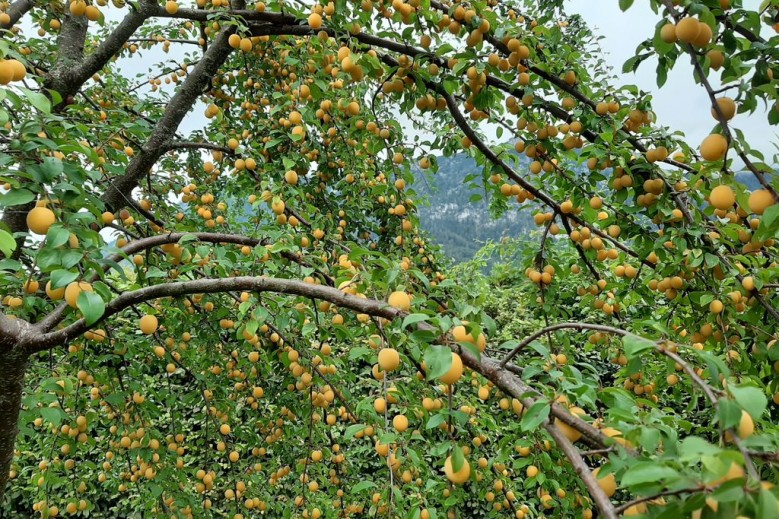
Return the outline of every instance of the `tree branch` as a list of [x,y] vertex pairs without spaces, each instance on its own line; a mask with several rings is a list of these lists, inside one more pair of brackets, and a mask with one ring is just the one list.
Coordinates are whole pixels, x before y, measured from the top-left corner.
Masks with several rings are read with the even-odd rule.
[[227,58],[232,50],[227,41],[229,36],[235,30],[235,26],[229,26],[220,32],[199,63],[187,77],[166,107],[165,111],[143,148],[133,159],[128,166],[124,175],[112,181],[101,199],[110,211],[127,205],[127,194],[137,187],[139,182],[167,150],[167,145],[183,119],[218,69]]

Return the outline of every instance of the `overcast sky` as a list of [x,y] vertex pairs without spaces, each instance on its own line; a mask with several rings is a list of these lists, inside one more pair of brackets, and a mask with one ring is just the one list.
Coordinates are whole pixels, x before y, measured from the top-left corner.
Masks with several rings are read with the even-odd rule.
[[[654,27],[660,17],[648,7],[646,0],[639,0],[624,14],[619,8],[617,0],[566,0],[567,13],[579,14],[584,18],[595,34],[603,37],[600,43],[607,56],[606,61],[611,64],[623,84],[634,84],[653,95],[653,107],[658,117],[658,122],[676,130],[681,130],[687,135],[689,144],[696,146],[709,133],[715,124],[710,115],[710,104],[704,88],[694,82],[692,67],[687,59],[680,59],[662,89],[657,88],[655,71],[658,61],[652,60],[642,63],[636,73],[621,74],[622,64],[635,54],[636,47],[647,38],[653,35]],[[768,162],[778,151],[775,146],[779,141],[779,128],[768,124],[761,102],[756,113],[737,115],[733,120],[733,126],[744,131],[751,146],[765,154]],[[757,9],[760,0],[743,0],[744,8]],[[709,76],[711,81],[719,76],[714,73]],[[713,81],[715,88],[719,85],[719,81]]]

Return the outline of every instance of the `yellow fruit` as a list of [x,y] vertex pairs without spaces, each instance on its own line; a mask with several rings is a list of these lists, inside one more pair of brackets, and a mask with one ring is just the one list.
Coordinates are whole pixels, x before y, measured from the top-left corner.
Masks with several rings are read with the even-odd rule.
[[378,364],[382,371],[393,371],[398,368],[400,361],[399,353],[395,349],[391,348],[383,348],[378,355]]
[[407,430],[409,426],[409,422],[408,418],[404,415],[398,415],[393,418],[393,426],[397,432],[403,432]]
[[[582,434],[576,429],[563,422],[558,419],[555,419],[554,424],[556,428],[558,428],[569,441],[574,442],[581,438]],[[572,407],[570,410],[571,414],[581,417],[585,414],[584,410],[578,407]]]
[[400,310],[405,311],[409,311],[411,304],[411,300],[410,296],[406,293],[402,291],[395,291],[390,294],[388,300],[388,304],[393,307]]
[[718,314],[722,312],[724,308],[724,307],[723,303],[719,300],[715,300],[710,303],[709,309],[711,313]]
[[465,326],[460,325],[453,328],[451,333],[455,341],[473,344],[482,352],[486,349],[486,337],[482,333],[476,338],[467,332]]
[[156,332],[158,328],[158,319],[153,315],[145,315],[139,319],[139,328],[143,334],[150,335]]
[[[735,116],[737,108],[735,101],[730,98],[726,97],[721,97],[716,100],[717,105],[719,109],[726,121],[731,120]],[[719,120],[716,110],[712,106],[711,112],[712,116],[715,120]]]
[[90,292],[94,291],[90,283],[84,282],[72,282],[65,288],[64,295],[66,301],[68,305],[72,308],[77,308],[77,301],[79,296],[82,291]]
[[456,383],[461,377],[463,373],[463,365],[461,357],[456,353],[452,352],[452,363],[450,367],[449,371],[440,377],[441,382],[450,385]]
[[667,43],[672,43],[676,42],[677,38],[676,33],[676,28],[674,24],[668,23],[661,28],[660,32],[660,36],[661,40]]
[[469,480],[471,470],[468,461],[464,460],[460,470],[455,472],[453,469],[453,464],[452,457],[450,456],[446,460],[444,466],[445,474],[448,480],[455,484],[462,484]]
[[746,411],[742,411],[742,415],[737,431],[738,435],[741,439],[745,439],[751,436],[754,432],[755,427],[754,422],[751,416]]
[[718,50],[711,50],[707,52],[707,56],[710,62],[710,67],[714,70],[718,70],[724,64],[725,58],[724,54]]
[[88,6],[87,6],[85,10],[85,14],[88,20],[92,21],[96,21],[99,20],[100,16],[100,12],[98,8],[94,6],[90,5]]
[[40,285],[38,281],[33,279],[30,279],[24,283],[23,288],[24,292],[28,294],[32,294],[38,291]]
[[742,467],[734,462],[732,462],[726,474],[719,478],[708,483],[708,485],[713,487],[734,479],[743,478],[745,474],[743,467]]
[[54,212],[46,207],[36,207],[28,212],[26,219],[28,228],[33,232],[37,234],[46,235],[50,227],[56,220]]
[[228,39],[228,43],[232,48],[236,49],[240,47],[241,37],[237,34],[231,34]]
[[616,479],[613,473],[606,476],[602,478],[597,478],[600,471],[600,467],[599,467],[592,471],[593,476],[595,476],[597,482],[600,487],[608,497],[612,497],[616,491],[617,486],[616,483]]
[[48,297],[52,300],[59,300],[63,298],[65,291],[65,287],[54,289],[51,285],[51,280],[46,285],[45,290]]
[[85,0],[72,0],[69,6],[69,9],[72,15],[77,17],[85,14],[87,6]]
[[623,513],[623,517],[637,516],[646,513],[647,509],[647,505],[644,503],[638,503],[640,504],[633,505],[627,508]]
[[711,27],[707,24],[703,22],[699,22],[699,31],[695,39],[691,42],[693,46],[702,47],[708,45],[711,41],[713,34]]
[[536,466],[532,465],[529,465],[526,470],[526,474],[528,478],[532,478],[538,475],[539,471],[539,470]]
[[735,194],[731,187],[726,185],[720,185],[712,189],[709,198],[709,203],[717,209],[723,210],[727,210],[733,207],[736,199]]
[[728,148],[728,143],[725,137],[719,134],[711,134],[703,140],[700,146],[700,152],[703,159],[709,161],[714,161],[721,160],[724,156]]
[[698,37],[702,27],[700,23],[696,18],[689,17],[682,20],[676,25],[675,30],[676,37],[680,40],[686,43],[692,43]]
[[285,180],[288,184],[293,185],[297,185],[298,181],[298,175],[294,170],[290,170],[285,173]]
[[308,24],[312,29],[317,30],[322,27],[323,21],[321,15],[317,13],[311,13],[308,18]]
[[768,190],[762,189],[757,189],[750,194],[748,201],[750,212],[761,216],[767,208],[776,203],[776,201],[773,196]]
[[177,13],[179,8],[178,3],[172,0],[168,0],[165,5],[165,9],[168,14],[173,15]]
[[223,435],[229,435],[231,431],[230,425],[228,424],[222,424],[219,429],[220,433]]
[[9,84],[13,80],[14,74],[14,70],[9,60],[0,60],[0,84],[5,85]]
[[15,59],[10,59],[5,62],[11,67],[13,74],[12,81],[20,81],[26,77],[26,67],[19,61]]

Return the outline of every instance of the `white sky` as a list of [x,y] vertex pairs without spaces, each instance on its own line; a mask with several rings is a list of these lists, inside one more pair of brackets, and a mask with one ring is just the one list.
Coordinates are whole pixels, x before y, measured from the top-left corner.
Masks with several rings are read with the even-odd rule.
[[[603,36],[600,45],[607,54],[606,59],[623,84],[636,84],[641,89],[654,95],[652,103],[660,124],[666,125],[672,130],[680,130],[684,132],[690,145],[697,146],[716,124],[710,115],[710,104],[705,89],[694,82],[692,66],[687,58],[679,58],[662,89],[657,88],[655,71],[658,62],[652,58],[641,64],[637,73],[621,74],[622,63],[635,54],[636,47],[653,34],[655,24],[659,21],[659,16],[650,9],[646,0],[640,0],[624,13],[619,9],[617,0],[566,0],[566,11],[570,14],[580,14],[596,35]],[[779,141],[779,128],[769,125],[761,101],[755,114],[738,114],[733,120],[733,127],[741,129],[746,135],[751,147],[765,153],[767,163],[778,151],[776,146]],[[743,6],[748,9],[758,9],[759,0],[743,0]],[[714,79],[713,85],[716,89],[720,83]],[[717,75],[713,72],[708,79],[713,80]],[[727,93],[731,95],[736,91],[732,90]]]

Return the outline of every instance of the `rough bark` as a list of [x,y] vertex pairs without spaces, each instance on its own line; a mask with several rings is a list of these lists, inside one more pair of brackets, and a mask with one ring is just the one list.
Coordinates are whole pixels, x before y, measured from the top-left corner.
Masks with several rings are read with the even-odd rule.
[[0,314],[0,503],[2,502],[9,475],[14,453],[15,440],[18,433],[18,423],[28,357],[27,353],[20,346],[19,338],[21,331],[27,326],[23,321],[16,322]]

